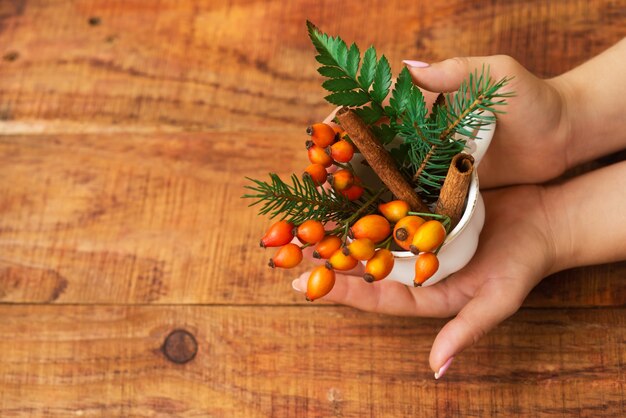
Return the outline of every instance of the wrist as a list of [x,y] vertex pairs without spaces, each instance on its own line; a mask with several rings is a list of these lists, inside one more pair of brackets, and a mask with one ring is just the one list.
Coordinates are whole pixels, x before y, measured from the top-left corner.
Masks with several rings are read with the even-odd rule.
[[546,238],[548,241],[548,246],[552,252],[552,262],[547,269],[546,276],[575,266],[571,224],[569,215],[563,192],[562,187],[558,186],[548,186],[542,188],[541,197],[547,225]]
[[558,126],[556,130],[563,152],[563,156],[566,170],[574,166],[578,163],[575,153],[578,132],[575,126],[576,122],[575,117],[580,114],[578,109],[578,98],[579,94],[574,81],[568,76],[569,72],[545,81],[554,90],[558,100],[560,111],[560,116]]

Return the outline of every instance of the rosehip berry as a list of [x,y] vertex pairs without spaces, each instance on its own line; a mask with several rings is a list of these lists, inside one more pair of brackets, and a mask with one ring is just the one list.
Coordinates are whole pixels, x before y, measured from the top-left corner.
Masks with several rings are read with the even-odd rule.
[[408,204],[404,201],[400,200],[396,200],[385,203],[379,204],[378,208],[381,213],[391,222],[397,222],[401,219],[407,216],[410,209]]
[[313,257],[319,259],[329,259],[332,255],[335,252],[341,248],[342,242],[340,238],[336,236],[332,235],[327,235],[317,244],[313,253]]
[[437,249],[444,241],[446,236],[446,232],[444,226],[439,221],[431,220],[426,222],[418,228],[414,235],[410,248],[410,251],[416,254],[423,252],[431,252]]
[[348,188],[344,190],[338,192],[349,200],[352,201],[358,200],[364,193],[364,188],[356,184],[354,184]]
[[338,191],[342,191],[347,189],[354,184],[355,179],[353,175],[349,170],[342,169],[335,172],[330,175],[330,181],[334,188]]
[[353,257],[358,260],[362,261],[371,259],[375,253],[375,243],[368,238],[362,238],[360,239],[356,239],[342,249],[342,251],[345,255],[349,255]]
[[405,250],[409,250],[413,240],[415,233],[420,226],[424,224],[425,220],[418,216],[410,215],[405,217],[404,217],[397,222],[394,227],[393,234],[394,240],[396,244]]
[[319,164],[327,168],[331,166],[333,162],[333,160],[329,154],[328,155],[327,149],[322,148],[316,145],[314,145],[312,141],[307,141],[307,147],[308,157],[311,163],[315,164]]
[[294,224],[283,220],[277,222],[270,226],[270,227],[262,238],[260,242],[260,246],[264,248],[267,247],[277,247],[285,245],[289,243],[293,238],[293,234]]
[[379,249],[371,259],[366,264],[365,269],[364,280],[371,283],[372,282],[381,280],[388,276],[392,270],[394,265],[394,258],[392,252],[386,249]]
[[312,270],[307,283],[306,299],[311,302],[328,294],[334,286],[336,276],[334,271],[323,266],[318,266]]
[[423,283],[435,274],[439,267],[439,261],[437,257],[434,253],[430,252],[425,252],[419,254],[416,260],[415,265],[415,269],[414,286],[417,287],[421,286]]
[[296,235],[301,242],[307,244],[315,244],[321,241],[324,237],[325,233],[324,226],[321,222],[314,220],[307,220],[297,227],[296,231]]
[[354,152],[354,146],[349,142],[344,140],[340,140],[330,146],[330,155],[334,160],[338,162],[345,163],[349,162],[353,158]]
[[337,138],[338,138],[342,137],[340,136],[346,133],[340,125],[333,124],[331,126],[335,132]]
[[268,265],[272,268],[278,267],[287,269],[292,268],[296,266],[301,262],[303,258],[303,254],[301,248],[297,245],[293,243],[288,243],[280,248],[270,260]]
[[334,129],[329,125],[325,123],[317,123],[308,127],[306,131],[316,145],[325,148],[330,145],[334,142],[336,137],[336,133]]
[[321,185],[325,183],[327,179],[328,174],[324,166],[320,164],[310,164],[305,170],[303,176],[309,176],[313,181],[317,185]]
[[340,248],[340,250],[335,251],[326,263],[326,267],[341,271],[345,271],[353,269],[358,263],[357,259],[349,255],[345,255]]
[[351,228],[352,237],[357,239],[368,238],[375,243],[381,242],[390,235],[391,229],[389,222],[382,216],[373,214],[365,216],[358,220]]

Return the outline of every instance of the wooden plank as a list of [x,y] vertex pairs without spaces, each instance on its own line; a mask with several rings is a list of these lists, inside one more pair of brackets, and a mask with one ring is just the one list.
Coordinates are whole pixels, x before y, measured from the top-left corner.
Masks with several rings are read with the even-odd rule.
[[301,126],[328,113],[313,57],[313,50],[305,33],[304,20],[310,18],[324,29],[365,46],[372,43],[389,58],[395,73],[401,68],[401,59],[419,59],[430,62],[459,55],[511,54],[539,75],[554,76],[584,61],[625,36],[626,9],[619,1],[598,0],[510,2],[506,0],[470,3],[460,0],[441,2],[367,1],[351,3],[292,1],[232,1],[166,0],[155,2],[120,0],[109,1],[15,0],[0,6],[0,110],[1,128],[15,132],[84,132],[92,130],[193,129],[234,130],[244,127],[258,129],[282,126]]
[[[256,210],[239,197],[244,193],[245,176],[266,179],[268,172],[277,170],[284,175],[301,172],[307,163],[303,143],[306,137],[302,130],[285,130],[278,133],[261,132],[164,134],[9,136],[0,137],[0,296],[1,302],[78,303],[186,303],[287,304],[303,302],[301,295],[294,295],[289,280],[310,266],[304,265],[295,271],[271,271],[266,264],[273,251],[258,249],[257,242],[270,221],[256,216]],[[539,287],[530,300],[530,306],[623,306],[626,302],[626,262],[562,273]]]
[[[254,307],[150,306],[136,307],[108,306],[29,306],[0,306],[0,388],[0,416],[28,415],[39,416],[227,416],[231,417],[300,416],[382,417],[413,416],[618,416],[624,409],[626,310],[618,309],[558,311],[528,310],[520,312],[457,359],[443,380],[435,381],[428,365],[428,352],[441,320],[395,318],[360,313],[350,309],[318,306],[273,308]],[[161,349],[164,339],[173,329],[186,329],[198,340],[197,356],[185,365],[168,362]]]

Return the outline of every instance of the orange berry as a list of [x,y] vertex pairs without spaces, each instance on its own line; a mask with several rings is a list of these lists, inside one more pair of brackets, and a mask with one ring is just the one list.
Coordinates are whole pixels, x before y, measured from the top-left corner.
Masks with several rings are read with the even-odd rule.
[[264,248],[267,247],[277,247],[285,245],[289,243],[293,238],[293,234],[294,224],[283,220],[277,222],[270,226],[270,227],[262,238],[260,242],[260,246]]
[[307,283],[306,299],[311,302],[328,294],[334,286],[336,276],[334,271],[324,266],[318,266],[312,270]]
[[354,146],[350,142],[343,140],[339,140],[330,146],[330,155],[334,160],[338,162],[345,163],[349,162],[353,158],[354,152]]
[[368,215],[361,218],[352,226],[351,231],[353,237],[357,239],[364,238],[368,238],[375,243],[379,243],[389,236],[391,229],[389,222],[382,216],[373,214],[375,215]]
[[339,193],[351,201],[357,200],[362,196],[364,192],[364,188],[356,184],[354,184],[348,188],[344,190],[339,191]]
[[321,185],[325,183],[327,179],[328,174],[324,166],[320,164],[310,164],[305,170],[303,176],[309,176],[313,181],[317,185]]
[[303,254],[301,248],[297,245],[293,243],[288,243],[280,248],[270,260],[268,265],[272,268],[278,267],[287,269],[292,268],[296,266],[301,262],[303,258]]
[[360,261],[368,260],[374,256],[375,252],[375,245],[370,239],[366,238],[356,239],[342,249],[342,251],[345,255],[349,255]]
[[349,170],[341,169],[330,175],[330,181],[334,188],[338,191],[342,191],[347,189],[354,184],[355,179],[353,174]]
[[407,216],[410,209],[408,204],[404,201],[400,200],[396,200],[385,203],[379,204],[378,208],[381,213],[391,222],[397,222],[401,219]]
[[396,244],[405,250],[409,250],[415,233],[420,226],[426,221],[418,216],[410,215],[404,217],[397,222],[394,227],[393,234],[394,240]]
[[307,141],[307,147],[308,157],[311,163],[315,164],[319,164],[327,168],[331,166],[333,162],[333,160],[329,154],[328,155],[327,149],[325,149],[316,145],[311,141]]
[[346,133],[340,125],[333,124],[331,126],[335,132],[335,133],[338,139],[342,135]]
[[379,249],[371,259],[366,264],[365,269],[364,280],[371,283],[372,282],[381,280],[388,276],[392,270],[394,265],[394,258],[392,252],[386,249]]
[[326,267],[341,271],[351,270],[358,264],[358,260],[350,255],[345,255],[340,248],[340,250],[335,251],[326,263]]
[[296,235],[301,242],[307,244],[313,244],[317,243],[323,239],[325,234],[324,226],[321,222],[314,220],[307,220],[297,227]]
[[438,220],[430,220],[421,225],[414,234],[410,249],[415,254],[422,252],[431,252],[437,249],[444,241],[446,236],[446,232],[444,227]]
[[341,248],[342,242],[340,238],[336,236],[332,235],[327,235],[317,244],[313,253],[313,257],[319,259],[329,259],[332,255],[335,252]]
[[439,261],[437,257],[434,253],[430,252],[425,252],[419,254],[416,260],[415,265],[415,269],[414,286],[416,287],[421,286],[424,282],[435,274],[439,267]]
[[306,131],[316,145],[325,148],[330,145],[334,142],[336,137],[336,133],[334,129],[329,125],[325,123],[317,123],[308,127]]

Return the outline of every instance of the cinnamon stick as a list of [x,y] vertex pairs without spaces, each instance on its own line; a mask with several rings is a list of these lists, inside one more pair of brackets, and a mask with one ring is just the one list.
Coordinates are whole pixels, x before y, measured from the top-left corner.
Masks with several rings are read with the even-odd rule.
[[404,201],[408,204],[412,211],[430,213],[428,207],[424,204],[415,191],[397,168],[393,159],[389,153],[378,140],[369,128],[357,114],[351,110],[345,107],[336,112],[336,116],[342,127],[348,134],[372,169],[395,196],[399,199]]
[[449,216],[451,220],[451,228],[454,228],[458,223],[464,211],[466,198],[468,191],[472,173],[474,168],[474,159],[471,155],[463,153],[458,153],[452,160],[447,175],[440,192],[439,198],[436,205],[435,213]]

